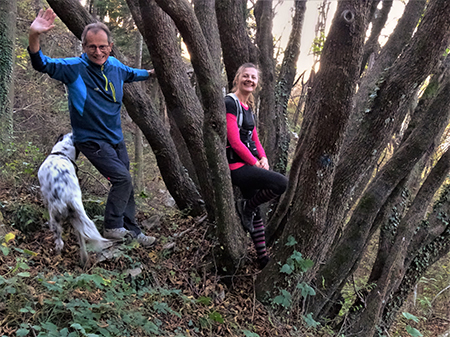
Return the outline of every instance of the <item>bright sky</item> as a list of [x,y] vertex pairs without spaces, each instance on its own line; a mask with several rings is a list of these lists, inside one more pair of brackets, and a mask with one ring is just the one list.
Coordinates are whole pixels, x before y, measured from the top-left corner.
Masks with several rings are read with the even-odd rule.
[[[310,70],[313,63],[313,57],[309,53],[310,48],[314,39],[315,30],[318,14],[318,7],[324,0],[308,0],[306,10],[304,23],[302,32],[301,45],[301,51],[298,64],[298,74],[302,73],[305,70]],[[284,49],[288,40],[292,22],[292,13],[291,9],[294,5],[294,0],[285,0],[276,10],[277,14],[274,20],[273,32],[275,39],[279,38],[281,35],[281,47]],[[394,0],[392,9],[391,9],[386,27],[381,34],[385,36],[389,35],[396,25],[403,12],[405,6],[401,0]],[[337,0],[331,0],[327,21],[327,31],[331,24],[337,4]]]

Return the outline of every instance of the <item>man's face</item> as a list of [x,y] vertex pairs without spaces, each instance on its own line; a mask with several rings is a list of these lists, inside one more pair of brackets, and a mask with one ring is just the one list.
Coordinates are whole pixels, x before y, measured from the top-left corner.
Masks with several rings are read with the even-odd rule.
[[85,45],[83,46],[83,50],[87,55],[92,62],[101,66],[105,63],[111,53],[111,49],[113,44],[108,42],[107,34],[102,30],[95,31],[91,30],[87,32],[85,39]]

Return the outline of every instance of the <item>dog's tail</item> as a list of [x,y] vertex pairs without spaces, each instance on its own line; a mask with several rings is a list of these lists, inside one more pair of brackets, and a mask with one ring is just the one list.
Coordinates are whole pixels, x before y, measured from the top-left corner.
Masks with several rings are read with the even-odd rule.
[[90,220],[86,214],[80,214],[79,219],[75,219],[74,224],[75,229],[79,232],[81,238],[91,243],[96,251],[100,251],[111,246],[112,242],[109,240],[102,237],[97,228],[92,220]]

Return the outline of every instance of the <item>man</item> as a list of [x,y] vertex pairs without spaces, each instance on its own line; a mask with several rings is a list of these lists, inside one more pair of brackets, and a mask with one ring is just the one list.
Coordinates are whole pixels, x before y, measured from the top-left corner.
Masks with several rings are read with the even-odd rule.
[[50,8],[45,11],[41,10],[31,25],[29,32],[29,52],[34,69],[48,74],[53,78],[61,81],[67,85],[69,93],[69,108],[74,140],[76,146],[112,185],[106,205],[104,221],[104,237],[111,239],[122,239],[128,236],[135,238],[142,246],[151,246],[155,241],[154,237],[144,235],[136,224],[135,217],[135,203],[131,176],[129,172],[129,160],[122,132],[120,114],[123,94],[122,83],[146,80],[154,72],[141,69],[127,67],[110,55],[112,44],[110,32],[106,25],[98,22],[86,26],[82,35],[83,55],[75,58],[53,59],[44,55],[40,49],[40,35],[47,32],[53,28],[56,15]]

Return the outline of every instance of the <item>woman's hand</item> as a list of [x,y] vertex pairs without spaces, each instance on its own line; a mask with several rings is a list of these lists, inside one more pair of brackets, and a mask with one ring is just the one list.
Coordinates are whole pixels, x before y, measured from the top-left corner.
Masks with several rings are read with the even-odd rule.
[[258,160],[258,162],[254,165],[257,167],[264,169],[269,170],[269,166],[268,161],[266,157],[262,157],[262,158]]

